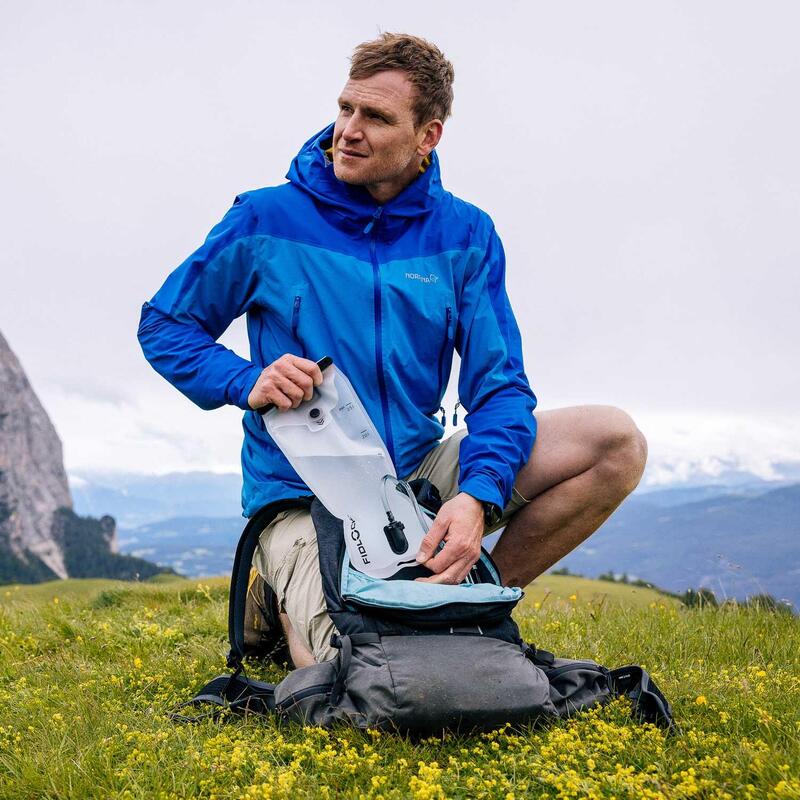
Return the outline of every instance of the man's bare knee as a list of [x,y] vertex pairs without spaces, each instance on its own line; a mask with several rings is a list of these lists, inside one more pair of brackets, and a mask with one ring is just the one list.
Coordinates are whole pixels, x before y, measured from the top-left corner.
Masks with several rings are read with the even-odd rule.
[[598,458],[598,467],[608,485],[617,489],[623,497],[633,491],[639,483],[645,467],[648,449],[646,439],[633,420],[626,412],[614,407],[604,407],[602,415],[602,433],[600,440]]

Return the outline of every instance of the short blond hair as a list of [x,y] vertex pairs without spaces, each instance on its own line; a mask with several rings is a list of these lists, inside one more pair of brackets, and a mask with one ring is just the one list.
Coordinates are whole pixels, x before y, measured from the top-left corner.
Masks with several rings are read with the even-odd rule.
[[422,38],[406,34],[382,33],[377,39],[359,44],[351,57],[350,78],[356,80],[367,78],[384,71],[399,70],[405,72],[416,91],[414,111],[417,126],[434,119],[444,122],[452,113],[454,69],[439,48]]

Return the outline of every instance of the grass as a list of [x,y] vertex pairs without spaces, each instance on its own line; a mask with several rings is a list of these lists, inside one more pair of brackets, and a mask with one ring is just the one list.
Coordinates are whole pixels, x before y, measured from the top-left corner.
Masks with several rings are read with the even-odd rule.
[[[329,732],[254,718],[186,725],[170,723],[164,713],[224,669],[227,579],[187,581],[176,578],[141,584],[89,580],[0,588],[0,798],[293,798],[297,797],[474,798],[800,798],[800,621],[788,615],[733,607],[689,610],[652,590],[562,576],[544,576],[529,592],[516,614],[525,638],[560,655],[593,657],[611,667],[637,661],[648,668],[671,701],[684,735],[665,738],[660,730],[631,721],[624,700],[545,728],[462,737],[446,736],[416,742],[390,735],[344,729]],[[273,667],[259,672],[276,680],[281,672]]]

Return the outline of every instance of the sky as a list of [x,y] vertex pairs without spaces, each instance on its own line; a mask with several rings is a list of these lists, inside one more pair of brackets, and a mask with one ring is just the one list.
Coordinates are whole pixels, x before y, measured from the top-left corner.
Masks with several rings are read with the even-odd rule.
[[[155,374],[143,359],[135,336],[141,304],[203,239],[240,191],[282,182],[291,158],[308,137],[334,119],[352,47],[384,30],[415,33],[436,42],[456,66],[455,105],[439,149],[445,187],[490,213],[505,244],[508,292],[522,333],[526,371],[543,409],[591,402],[618,405],[631,413],[650,441],[649,482],[662,483],[733,467],[777,478],[776,463],[800,460],[800,313],[800,51],[797,46],[800,8],[796,3],[462,2],[351,3],[341,10],[327,3],[195,2],[29,3],[6,6],[0,36],[0,234],[0,326],[63,438],[67,470],[162,472],[189,469],[236,470],[241,436],[239,410],[200,411]],[[228,346],[247,354],[241,319],[222,338]]]

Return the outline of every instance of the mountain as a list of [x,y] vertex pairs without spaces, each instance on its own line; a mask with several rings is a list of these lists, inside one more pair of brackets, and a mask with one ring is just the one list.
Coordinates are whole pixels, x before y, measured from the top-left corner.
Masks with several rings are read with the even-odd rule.
[[161,573],[174,573],[173,568],[160,566],[148,560],[131,555],[116,553],[116,525],[113,517],[105,516],[99,519],[80,517],[69,509],[62,508],[56,511],[52,528],[62,545],[67,572],[70,578],[83,578],[98,577],[122,580],[143,580]]
[[[783,480],[767,481],[751,474],[719,475],[715,481],[638,489],[593,537],[557,565],[592,577],[609,572],[642,578],[675,592],[707,585],[719,596],[744,598],[764,591],[790,600],[800,608],[800,509],[797,504],[800,485]],[[168,564],[183,574],[195,575],[227,574],[243,524],[238,504],[239,476],[207,473],[178,473],[161,476],[95,474],[72,478],[77,510],[87,514],[101,502],[131,524],[120,525],[120,547],[122,551]]]
[[680,485],[675,487],[637,490],[627,503],[643,501],[648,504],[666,508],[721,497],[756,497],[778,488],[790,485],[797,481],[772,481],[754,480],[752,476],[750,481],[729,485],[717,483],[711,483],[703,485]]
[[[76,512],[91,515],[107,513],[116,517],[120,529],[130,529],[178,517],[231,518],[241,515],[241,477],[240,473],[176,472],[160,475],[81,470],[68,475]],[[646,497],[649,502],[667,507],[724,495],[755,496],[779,487],[800,482],[800,468],[793,463],[775,464],[781,478],[769,481],[747,472],[730,470],[715,476],[699,475],[693,479],[667,485],[641,485],[633,497]]]
[[651,494],[634,495],[582,546],[562,560],[558,565],[579,573],[593,575],[609,572],[643,578],[662,588],[678,592],[691,588],[708,587],[720,598],[733,597],[740,598],[761,593],[769,593],[800,608],[800,483],[760,493],[726,494],[686,503],[665,504],[663,496],[651,499]]
[[175,517],[130,529],[120,530],[119,546],[123,551],[137,557],[150,559],[170,566],[180,573],[191,576],[225,575],[231,571],[237,543],[246,521],[240,517]]
[[234,517],[241,514],[241,475],[230,473],[194,472],[153,475],[107,472],[84,472],[69,475],[71,491],[76,510],[84,514],[108,513],[115,517],[120,527],[129,529],[174,517]]
[[116,553],[116,523],[108,515],[98,520],[78,516],[73,510],[67,477],[63,466],[61,442],[53,425],[30,384],[18,359],[0,333],[0,583],[31,582],[70,577],[148,577],[162,570],[154,564]]

